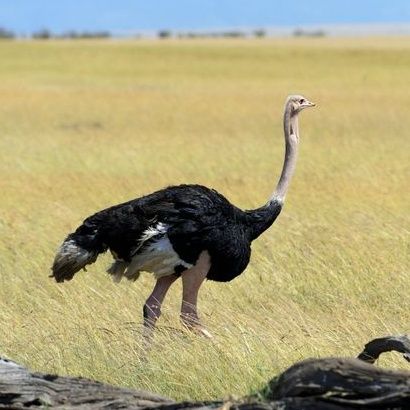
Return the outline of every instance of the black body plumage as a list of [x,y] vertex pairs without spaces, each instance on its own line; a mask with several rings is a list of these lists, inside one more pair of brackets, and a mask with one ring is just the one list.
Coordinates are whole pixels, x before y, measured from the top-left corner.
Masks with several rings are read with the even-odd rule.
[[[273,201],[256,210],[244,211],[234,206],[223,196],[216,191],[200,185],[181,185],[166,188],[134,200],[102,210],[86,219],[78,229],[67,237],[55,259],[52,270],[57,282],[71,279],[74,273],[95,260],[99,253],[110,250],[117,260],[127,264],[150,244],[150,238],[141,245],[141,239],[146,231],[159,224],[167,227],[166,234],[173,249],[186,266],[195,264],[201,252],[207,249],[211,258],[211,268],[206,278],[222,282],[230,281],[244,271],[249,262],[251,251],[251,242],[272,224],[281,211],[281,203]],[[187,268],[180,264],[174,266],[172,273],[178,274]],[[82,258],[75,257],[76,250],[82,252]]]

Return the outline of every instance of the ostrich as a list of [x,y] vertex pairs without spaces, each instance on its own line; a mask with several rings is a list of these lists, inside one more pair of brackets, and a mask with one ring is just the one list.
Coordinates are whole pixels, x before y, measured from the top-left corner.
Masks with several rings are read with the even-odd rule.
[[209,332],[201,325],[197,310],[198,291],[205,279],[222,282],[230,281],[242,273],[249,263],[251,252],[251,243],[273,224],[281,211],[291,178],[295,169],[299,139],[298,114],[304,109],[316,105],[300,95],[290,95],[286,100],[284,114],[285,157],[282,171],[275,190],[265,205],[253,210],[242,210],[233,205],[223,196],[216,191],[200,185],[187,185],[171,186],[148,195],[103,210],[87,218],[76,231],[68,235],[57,252],[52,268],[52,275],[58,283],[71,280],[76,272],[95,261],[100,253],[110,250],[114,258],[113,264],[107,271],[117,283],[124,277],[130,280],[136,280],[142,271],[152,272],[156,279],[155,287],[143,306],[144,329],[151,333],[161,313],[161,305],[171,285],[181,276],[182,282],[182,292],[181,321],[190,329],[210,337]]

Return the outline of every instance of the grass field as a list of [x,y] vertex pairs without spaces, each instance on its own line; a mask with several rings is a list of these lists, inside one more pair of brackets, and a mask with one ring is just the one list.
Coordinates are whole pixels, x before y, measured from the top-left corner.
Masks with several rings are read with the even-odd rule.
[[[323,39],[200,41],[0,42],[0,353],[39,371],[89,377],[115,384],[151,390],[175,399],[205,399],[244,395],[259,389],[267,380],[297,360],[309,357],[357,355],[364,343],[374,337],[410,331],[409,219],[410,85],[410,39]],[[204,322],[216,338],[211,342],[184,332],[179,324],[180,284],[175,284],[165,303],[153,349],[147,362],[140,360],[140,333],[142,306],[154,283],[148,273],[135,283],[114,284],[104,272],[109,262],[108,254],[70,282],[59,286],[48,278],[50,265],[61,240],[92,212],[171,184],[188,182],[205,184],[220,191],[241,208],[252,208],[264,203],[275,186],[283,161],[282,108],[287,93],[302,93],[319,105],[301,115],[301,143],[299,161],[283,213],[271,229],[254,243],[252,261],[244,274],[229,284],[206,283],[200,294],[200,310]],[[388,355],[378,365],[406,367],[400,356]]]

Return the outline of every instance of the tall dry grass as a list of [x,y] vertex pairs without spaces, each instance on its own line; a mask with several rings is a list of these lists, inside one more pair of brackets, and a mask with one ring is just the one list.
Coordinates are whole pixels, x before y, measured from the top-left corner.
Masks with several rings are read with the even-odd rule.
[[[362,40],[304,39],[300,40],[121,42],[110,41],[0,42],[0,330],[0,352],[36,370],[89,377],[115,384],[148,389],[176,399],[208,399],[232,394],[243,395],[258,389],[270,378],[297,360],[313,356],[355,356],[367,340],[380,335],[410,331],[409,212],[410,44],[407,39],[366,39]],[[244,274],[230,284],[206,283],[200,294],[202,319],[215,336],[213,343],[182,331],[179,323],[180,287],[177,283],[168,296],[149,361],[140,361],[140,331],[142,306],[154,283],[148,274],[135,283],[113,284],[104,272],[110,258],[105,256],[71,282],[60,286],[48,278],[50,263],[61,240],[92,212],[171,184],[190,182],[214,187],[243,209],[262,205],[273,189],[282,164],[283,146],[281,119],[284,97],[295,91],[317,102],[318,108],[302,114],[300,159],[283,213],[273,227],[254,244],[252,262]],[[380,365],[405,366],[392,356],[382,359]]]

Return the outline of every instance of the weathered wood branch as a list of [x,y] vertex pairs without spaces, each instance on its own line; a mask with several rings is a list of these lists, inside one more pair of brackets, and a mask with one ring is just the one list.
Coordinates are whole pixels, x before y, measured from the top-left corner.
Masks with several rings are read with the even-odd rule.
[[403,409],[410,408],[410,371],[393,371],[375,367],[371,365],[382,352],[395,350],[409,356],[410,340],[405,336],[391,337],[376,339],[368,343],[357,359],[342,358],[308,359],[292,366],[278,377],[269,382],[267,392],[263,400],[253,397],[237,402],[212,401],[206,402],[186,402],[178,403],[166,398],[143,391],[120,388],[81,378],[64,377],[30,372],[22,366],[8,360],[0,359],[0,409],[44,408],[63,409],[132,409],[136,410],[154,408],[164,410],[186,409],[199,410],[221,409],[228,410],[308,410],[385,409]]
[[81,378],[64,377],[30,372],[20,365],[6,359],[0,359],[0,409],[43,408],[55,408],[68,409],[75,408],[100,409],[104,408],[115,409],[132,409],[155,408],[163,404],[171,403],[172,401],[161,396],[143,391],[120,388]]
[[358,358],[366,362],[373,364],[379,357],[382,353],[392,351],[396,351],[402,353],[405,359],[410,362],[410,339],[404,335],[399,336],[391,336],[374,339],[366,344],[364,350],[359,354]]
[[[410,408],[410,371],[394,371],[375,367],[371,365],[382,353],[390,351],[397,351],[406,355],[410,353],[410,341],[407,336],[390,336],[373,340],[366,344],[364,349],[357,359],[342,358],[308,359],[292,366],[276,379],[271,381],[269,399],[287,403],[285,409],[298,408],[293,406],[299,401],[299,407],[303,401],[303,408],[330,409],[363,408],[380,408],[384,409],[397,408]],[[307,403],[312,403],[311,407]]]
[[[287,370],[276,380],[272,381],[270,400],[281,400],[287,403],[303,398],[304,402],[312,401],[317,404],[311,408],[323,409],[332,404],[337,408],[365,407],[376,408],[398,408],[410,403],[410,372],[388,370],[375,367],[358,359],[336,358],[328,358],[326,359],[309,359],[296,364]],[[294,407],[287,405],[286,409]]]

